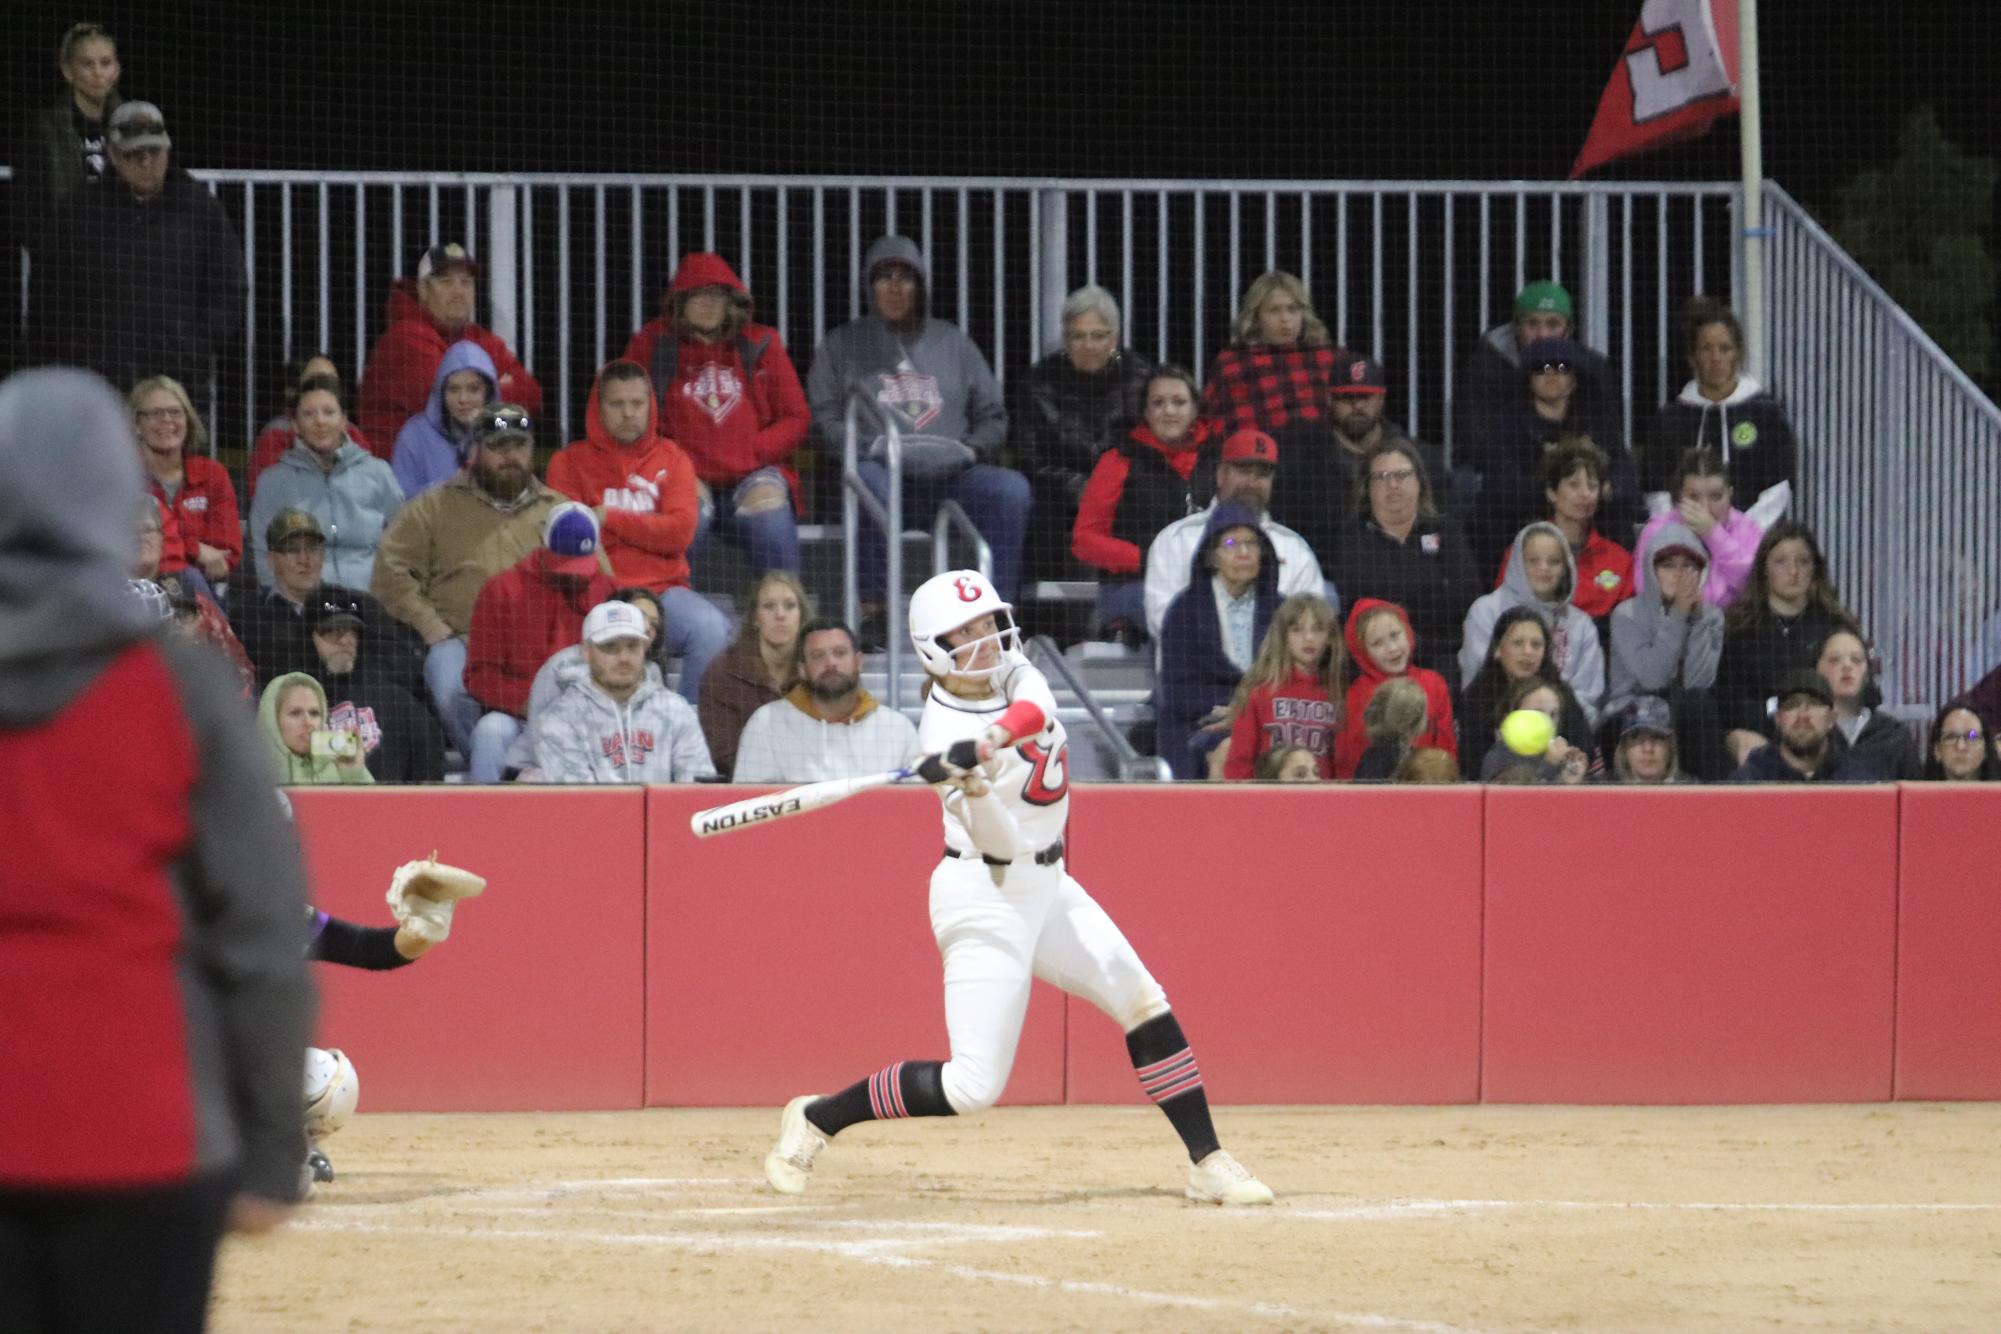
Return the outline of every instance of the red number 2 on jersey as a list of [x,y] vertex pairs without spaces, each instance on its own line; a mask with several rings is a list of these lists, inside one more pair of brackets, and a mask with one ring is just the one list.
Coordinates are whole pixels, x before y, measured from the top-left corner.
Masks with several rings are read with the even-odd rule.
[[1032,766],[1022,792],[1023,799],[1031,805],[1050,806],[1064,798],[1068,792],[1067,743],[1061,744],[1052,752],[1036,741],[1027,741],[1018,746],[1018,751]]

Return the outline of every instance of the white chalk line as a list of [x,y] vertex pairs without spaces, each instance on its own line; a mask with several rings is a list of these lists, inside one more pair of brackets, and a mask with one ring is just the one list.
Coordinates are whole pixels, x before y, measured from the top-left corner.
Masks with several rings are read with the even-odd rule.
[[1980,1202],[1721,1202],[1446,1199],[1393,1199],[1360,1201],[1328,1208],[1290,1207],[1283,1199],[1279,1208],[1271,1211],[1228,1211],[1225,1216],[1248,1219],[1309,1219],[1335,1221],[1415,1220],[1488,1212],[1528,1210],[1710,1212],[1780,1212],[1849,1214],[1946,1213],[2001,1213],[2001,1204]]
[[[309,1214],[291,1224],[295,1229],[385,1235],[454,1236],[472,1240],[520,1240],[684,1249],[700,1252],[737,1251],[800,1251],[831,1255],[890,1268],[922,1268],[971,1281],[994,1282],[1046,1290],[1113,1297],[1152,1306],[1203,1311],[1224,1311],[1270,1318],[1422,1334],[1480,1334],[1466,1327],[1378,1314],[1305,1309],[1273,1303],[1152,1291],[1114,1284],[989,1270],[942,1262],[906,1253],[910,1245],[980,1239],[939,1234],[931,1224],[922,1239],[905,1236],[865,1241],[832,1241],[782,1236],[699,1233],[625,1233],[565,1229],[497,1228],[380,1223],[316,1218]],[[1071,1236],[1096,1234],[1012,1227],[1011,1233]],[[968,1231],[988,1230],[966,1225]],[[869,1224],[880,1227],[909,1225]]]

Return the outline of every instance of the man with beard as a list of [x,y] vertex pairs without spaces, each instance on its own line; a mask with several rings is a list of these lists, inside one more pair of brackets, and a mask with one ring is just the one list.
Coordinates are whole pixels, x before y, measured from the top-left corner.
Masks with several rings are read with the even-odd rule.
[[1776,719],[1778,742],[1755,748],[1731,777],[1732,782],[1875,782],[1884,780],[1832,739],[1835,717],[1831,690],[1818,672],[1809,670],[1789,675],[1779,692]]
[[1345,356],[1336,362],[1328,393],[1327,427],[1287,452],[1285,487],[1274,489],[1271,505],[1272,516],[1304,537],[1325,570],[1333,561],[1334,535],[1347,513],[1356,488],[1361,460],[1376,444],[1387,439],[1402,442],[1417,454],[1429,477],[1443,480],[1447,475],[1434,447],[1412,439],[1402,425],[1386,420],[1387,380],[1385,369],[1378,361],[1364,356]]
[[364,607],[359,600],[329,585],[303,613],[314,660],[305,669],[322,684],[329,702],[328,725],[331,730],[354,730],[361,737],[369,770],[379,782],[433,782],[442,780],[444,739],[436,721],[409,690],[389,677],[376,663],[382,655],[372,647]]
[[323,581],[326,539],[317,517],[306,511],[290,508],[275,514],[266,527],[263,559],[273,575],[269,587],[242,587],[232,599],[232,627],[255,668],[258,689],[289,671],[318,675],[319,661],[310,638],[311,612],[323,602],[334,601],[357,606],[371,650],[371,671],[411,691],[421,680],[422,648],[411,632],[398,625],[368,593]]
[[903,766],[917,751],[916,727],[899,712],[881,707],[860,682],[863,660],[852,630],[838,619],[822,618],[809,622],[798,637],[800,683],[784,696],[759,708],[748,720],[740,740],[732,781],[794,784],[877,773]]
[[470,756],[472,731],[482,709],[463,683],[474,602],[487,579],[521,560],[539,546],[548,515],[563,500],[532,474],[533,422],[521,406],[506,403],[494,406],[481,421],[466,465],[456,476],[404,505],[381,537],[370,588],[391,615],[421,637],[426,647],[424,679],[449,739],[462,755]]

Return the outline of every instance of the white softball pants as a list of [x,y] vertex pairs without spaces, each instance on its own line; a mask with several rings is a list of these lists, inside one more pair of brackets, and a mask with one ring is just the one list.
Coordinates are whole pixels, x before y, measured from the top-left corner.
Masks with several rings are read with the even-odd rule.
[[929,899],[931,924],[943,958],[945,1007],[951,1054],[942,1071],[943,1092],[955,1112],[965,1114],[991,1107],[999,1098],[1009,1077],[1029,999],[1032,978],[1039,978],[1092,1003],[1127,1031],[1169,1009],[1164,993],[1113,921],[1060,864],[1042,868],[1025,859],[1008,868],[991,868],[981,860],[943,858],[932,874]]

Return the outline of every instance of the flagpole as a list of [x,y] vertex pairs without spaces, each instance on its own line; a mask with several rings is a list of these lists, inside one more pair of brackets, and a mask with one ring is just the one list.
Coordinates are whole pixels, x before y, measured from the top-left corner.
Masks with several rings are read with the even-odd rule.
[[1739,81],[1739,109],[1742,210],[1742,275],[1745,288],[1740,298],[1741,315],[1748,345],[1742,352],[1746,370],[1768,378],[1766,328],[1765,242],[1769,233],[1762,221],[1762,158],[1757,11],[1756,0],[1737,0],[1740,74]]

